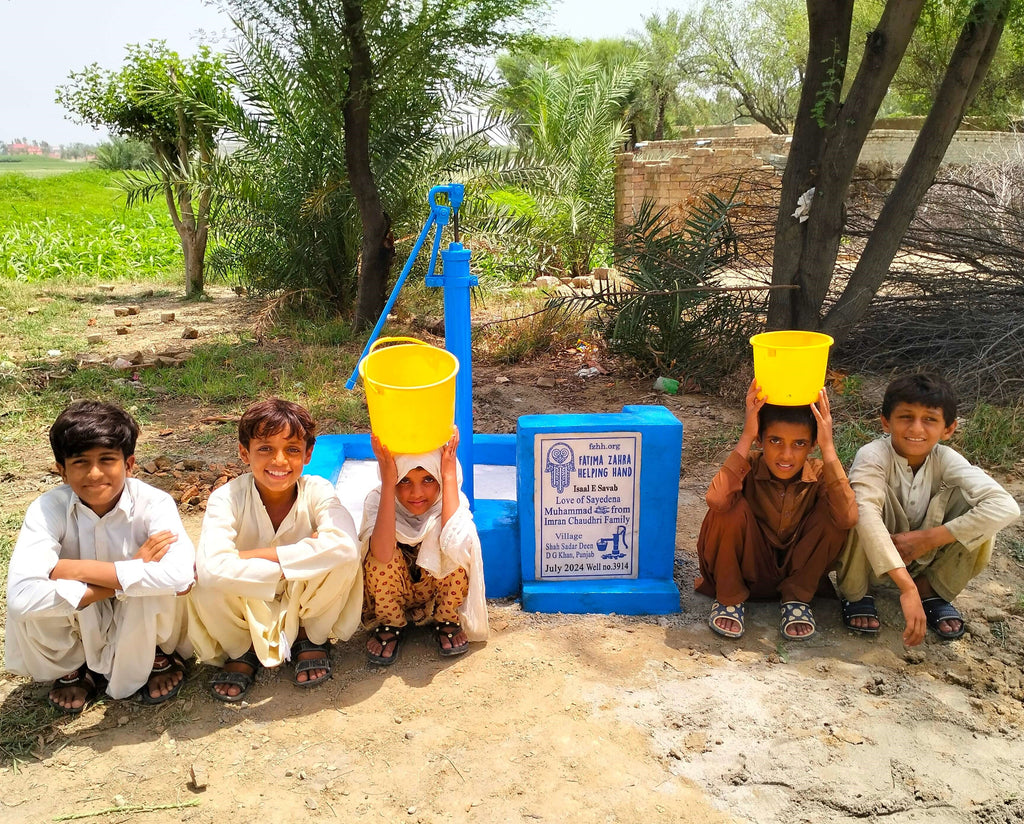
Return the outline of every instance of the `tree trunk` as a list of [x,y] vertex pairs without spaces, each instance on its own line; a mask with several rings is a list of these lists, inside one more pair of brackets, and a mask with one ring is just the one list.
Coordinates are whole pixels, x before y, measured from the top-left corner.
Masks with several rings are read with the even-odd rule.
[[207,230],[204,225],[198,232],[190,232],[186,231],[180,234],[185,263],[185,291],[186,297],[193,297],[204,293],[204,280],[205,250],[207,243]]
[[[820,311],[832,279],[844,222],[844,204],[859,154],[890,83],[902,59],[925,0],[888,0],[876,29],[868,37],[864,57],[846,100],[836,109],[834,121],[825,120],[823,113],[838,94],[829,76],[839,69],[832,56],[846,56],[840,49],[842,41],[831,35],[849,31],[847,0],[843,0],[843,18],[836,16],[834,0],[808,0],[809,21],[816,20],[821,25],[813,39],[808,62],[808,78],[801,96],[801,108],[796,129],[824,129],[822,137],[808,136],[803,151],[818,146],[821,153],[815,158],[800,158],[798,170],[808,170],[815,189],[809,216],[800,235],[796,254],[784,252],[773,268],[773,285],[797,284],[800,288],[795,299],[788,301],[787,312],[769,309],[769,322],[773,328],[817,329],[821,325]],[[788,189],[784,178],[783,194],[793,198],[780,205],[779,221],[797,221],[791,215],[801,192],[792,181]],[[794,132],[794,149],[798,141]]]
[[825,318],[823,328],[839,341],[846,337],[867,309],[886,276],[904,235],[933,180],[951,140],[987,72],[1000,40],[1011,0],[977,2],[962,30],[938,93],[907,161],[884,205],[843,294]]
[[[828,96],[829,83],[841,90],[849,47],[853,0],[833,3],[808,1],[809,51],[794,130],[787,162],[783,177],[775,235],[772,284],[777,285],[792,285],[796,281],[807,225],[792,217],[800,195],[815,185],[820,159],[826,139],[824,124],[834,122],[839,106],[838,93]],[[767,321],[768,329],[791,329],[795,322],[796,295],[794,290],[773,290],[770,296]]]
[[654,132],[652,136],[652,140],[657,141],[663,140],[664,136],[665,117],[667,106],[667,93],[659,93],[657,100],[657,119],[655,125]]
[[369,145],[373,68],[372,58],[365,35],[361,0],[342,0],[345,23],[344,30],[350,53],[349,84],[345,94],[343,110],[346,166],[353,194],[360,216],[363,234],[361,248],[354,328],[359,330],[373,324],[384,307],[387,283],[395,253],[390,219],[384,210],[371,165]]

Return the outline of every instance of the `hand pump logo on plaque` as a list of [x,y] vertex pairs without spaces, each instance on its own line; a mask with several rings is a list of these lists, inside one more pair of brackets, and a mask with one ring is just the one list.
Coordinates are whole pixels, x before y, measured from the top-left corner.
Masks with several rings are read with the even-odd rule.
[[536,527],[537,539],[536,578],[548,580],[569,579],[636,578],[637,536],[639,529],[639,493],[641,433],[537,434],[535,475]]

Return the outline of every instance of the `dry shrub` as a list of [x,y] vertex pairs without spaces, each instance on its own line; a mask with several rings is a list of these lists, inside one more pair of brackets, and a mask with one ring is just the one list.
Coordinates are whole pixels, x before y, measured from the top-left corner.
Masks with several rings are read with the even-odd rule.
[[[982,162],[969,167],[946,167],[932,186],[906,234],[887,281],[854,331],[833,360],[861,371],[884,373],[896,370],[930,368],[947,375],[966,405],[982,400],[1003,403],[1024,398],[1024,158],[1016,157],[1000,162]],[[847,230],[853,239],[868,236],[892,178],[884,174],[862,183],[851,198]]]

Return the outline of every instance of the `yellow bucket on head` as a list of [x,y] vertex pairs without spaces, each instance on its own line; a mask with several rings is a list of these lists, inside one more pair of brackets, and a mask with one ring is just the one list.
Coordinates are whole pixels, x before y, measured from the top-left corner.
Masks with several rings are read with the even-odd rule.
[[378,339],[358,367],[362,378],[372,430],[392,453],[423,453],[439,448],[451,438],[455,407],[455,379],[459,369],[458,359],[449,352],[414,338],[395,337]]
[[761,386],[768,403],[786,406],[798,406],[816,402],[820,390],[824,387],[829,348],[835,340],[828,335],[816,332],[796,331],[777,331],[758,334],[750,338],[753,351],[755,381]]

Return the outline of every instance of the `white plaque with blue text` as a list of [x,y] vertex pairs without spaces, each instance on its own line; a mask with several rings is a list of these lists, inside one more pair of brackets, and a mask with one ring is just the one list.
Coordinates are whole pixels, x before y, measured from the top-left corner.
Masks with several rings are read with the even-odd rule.
[[641,436],[640,432],[576,433],[535,435],[536,578],[544,580],[570,579],[637,578]]

